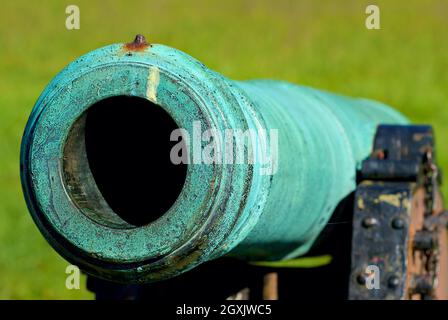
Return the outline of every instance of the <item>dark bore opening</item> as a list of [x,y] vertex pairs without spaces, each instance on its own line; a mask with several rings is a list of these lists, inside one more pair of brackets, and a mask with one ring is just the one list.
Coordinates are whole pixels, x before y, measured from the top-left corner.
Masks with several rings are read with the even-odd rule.
[[[174,165],[170,159],[170,150],[177,142],[170,142],[170,133],[178,127],[174,120],[159,106],[143,98],[123,96],[117,96],[102,100],[91,106],[82,118],[73,127],[64,152],[64,168],[66,179],[75,201],[86,211],[92,211],[94,216],[98,219],[120,225],[120,221],[136,226],[142,226],[159,218],[174,204],[180,193],[186,178],[187,165]],[[69,159],[81,152],[86,154],[78,157],[78,162]],[[111,213],[122,219],[111,217]],[[85,144],[78,142],[83,138]],[[87,175],[88,167],[91,174]],[[101,195],[92,195],[96,192]]]

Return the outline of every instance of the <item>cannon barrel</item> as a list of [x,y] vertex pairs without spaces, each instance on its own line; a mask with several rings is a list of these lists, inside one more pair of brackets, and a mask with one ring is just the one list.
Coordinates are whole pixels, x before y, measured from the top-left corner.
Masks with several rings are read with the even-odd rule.
[[[233,81],[211,70],[187,54],[167,46],[147,43],[141,35],[134,42],[107,46],[88,53],[70,64],[57,75],[45,89],[34,106],[23,136],[21,152],[21,177],[26,202],[36,224],[50,244],[64,257],[91,275],[119,282],[149,282],[170,278],[209,260],[227,255],[250,261],[282,260],[305,254],[323,229],[338,204],[356,188],[356,170],[371,151],[377,124],[405,124],[407,119],[389,107],[367,99],[351,98],[285,82],[269,80]],[[243,140],[235,138],[237,132],[243,132]],[[242,153],[244,162],[235,160]]]

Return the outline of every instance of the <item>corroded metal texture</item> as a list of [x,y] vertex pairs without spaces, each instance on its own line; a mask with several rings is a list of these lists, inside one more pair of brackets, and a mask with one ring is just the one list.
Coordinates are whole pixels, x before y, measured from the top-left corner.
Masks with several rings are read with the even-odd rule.
[[[132,44],[114,44],[88,53],[69,65],[51,81],[36,103],[24,133],[21,154],[21,175],[25,197],[34,221],[51,245],[64,257],[90,274],[106,279],[124,282],[150,282],[172,277],[206,261],[225,255],[235,256],[249,261],[286,259],[306,253],[327,222],[338,203],[356,188],[356,170],[370,153],[376,128],[379,123],[405,124],[407,120],[394,110],[380,103],[364,99],[354,99],[284,82],[267,80],[245,81],[232,81],[213,71],[185,53],[163,45],[149,44],[140,36]],[[114,96],[129,96],[143,98],[164,109],[180,127],[192,133],[194,121],[199,121],[202,130],[266,130],[267,146],[273,141],[269,129],[278,129],[278,157],[269,163],[273,174],[262,174],[265,164],[259,162],[230,165],[198,163],[188,166],[185,183],[179,197],[167,212],[148,224],[135,226],[117,217],[98,192],[88,166],[82,160],[82,139],[70,136],[71,129],[82,137],[83,114],[95,103]],[[254,151],[267,147],[254,138]],[[74,189],[70,183],[74,178],[90,186],[85,188],[79,182]],[[64,153],[66,148],[76,150],[76,154]]]
[[[363,162],[360,178],[362,181],[356,190],[354,210],[350,286],[349,299],[447,299],[448,295],[446,276],[448,275],[446,246],[447,242],[445,218],[437,173],[437,167],[433,161],[434,143],[432,128],[428,126],[406,125],[408,126],[379,126],[371,156]],[[366,279],[376,277],[378,287],[366,286]],[[366,271],[369,267],[376,266],[378,271]]]

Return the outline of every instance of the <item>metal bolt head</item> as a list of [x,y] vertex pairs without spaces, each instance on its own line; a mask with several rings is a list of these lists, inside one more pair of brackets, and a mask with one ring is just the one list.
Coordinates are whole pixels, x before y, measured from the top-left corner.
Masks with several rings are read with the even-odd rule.
[[431,296],[433,292],[433,285],[434,285],[433,281],[430,276],[426,275],[415,275],[412,277],[411,286],[413,287],[413,291],[416,293],[424,295]]
[[393,275],[389,277],[388,280],[387,284],[389,288],[394,289],[398,287],[400,283],[400,280],[398,276],[394,275]]
[[366,228],[369,228],[374,226],[378,224],[378,220],[376,218],[372,217],[367,217],[362,220],[362,226]]
[[392,227],[395,229],[399,230],[404,228],[405,224],[404,220],[402,218],[396,217],[398,218],[394,218],[392,222]]
[[437,234],[433,232],[424,230],[419,230],[421,231],[417,231],[414,237],[413,244],[413,248],[417,250],[423,250],[421,251],[431,250],[435,249],[437,246]]
[[147,43],[146,39],[143,35],[139,34],[137,34],[134,40],[134,43],[137,44],[143,44]]
[[356,278],[357,283],[361,285],[365,285],[367,280],[367,278],[365,274],[359,274]]

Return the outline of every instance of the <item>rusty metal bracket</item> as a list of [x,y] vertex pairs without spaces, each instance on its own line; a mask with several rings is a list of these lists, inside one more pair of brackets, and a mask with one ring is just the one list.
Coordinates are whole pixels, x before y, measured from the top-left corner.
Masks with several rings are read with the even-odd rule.
[[378,127],[372,155],[363,162],[359,177],[360,181],[355,196],[353,223],[351,264],[351,273],[349,281],[349,299],[447,299],[447,273],[446,224],[443,213],[441,196],[438,187],[438,171],[434,161],[434,140],[431,126],[411,126],[383,125]]

